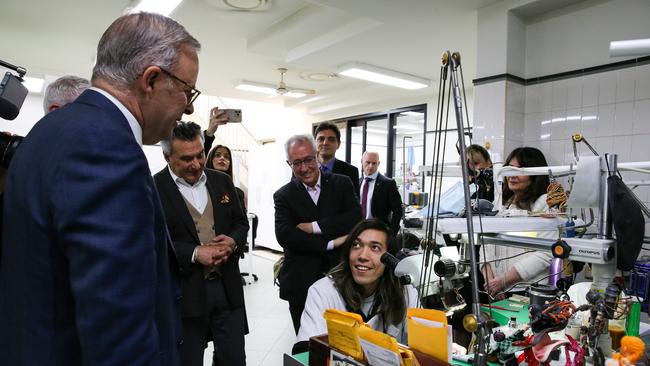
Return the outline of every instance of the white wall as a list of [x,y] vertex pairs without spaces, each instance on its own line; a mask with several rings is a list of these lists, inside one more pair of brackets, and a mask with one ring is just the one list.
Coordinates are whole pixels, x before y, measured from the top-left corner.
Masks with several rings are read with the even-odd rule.
[[12,121],[7,121],[0,118],[0,131],[4,131],[19,135],[24,136],[30,131],[34,124],[44,116],[43,105],[43,96],[40,94],[35,94],[29,93],[24,102],[17,117]]
[[526,34],[526,78],[546,75],[619,61],[625,58],[609,58],[609,41],[646,38],[650,37],[650,0],[617,0],[607,1],[589,0],[539,17],[527,25]]

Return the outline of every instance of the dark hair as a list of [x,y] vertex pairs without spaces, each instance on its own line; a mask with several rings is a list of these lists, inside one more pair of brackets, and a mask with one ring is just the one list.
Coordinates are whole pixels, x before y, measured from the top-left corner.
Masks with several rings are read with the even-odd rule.
[[[515,202],[514,199],[514,192],[509,189],[508,184],[505,184],[503,188],[503,204],[512,203],[523,209],[529,210],[534,202],[542,195],[547,192],[547,188],[549,184],[549,179],[547,175],[541,175],[539,176],[530,176],[531,183],[529,187],[522,197]],[[543,154],[539,149],[532,147],[520,147],[513,150],[508,156],[503,166],[510,165],[511,160],[516,158],[520,167],[532,167],[549,166]]]
[[337,125],[333,123],[329,122],[321,122],[316,128],[313,133],[314,139],[316,138],[319,132],[326,130],[331,130],[335,133],[337,140],[339,144],[341,140],[341,133]]
[[174,140],[189,141],[194,141],[198,136],[203,142],[203,137],[201,127],[197,124],[193,122],[185,122],[181,121],[175,126],[169,139],[163,140],[161,141],[161,145],[163,152],[165,156],[170,156],[172,153],[172,144]]
[[218,145],[213,148],[212,148],[208,154],[206,163],[206,167],[212,169],[216,169],[213,164],[213,159],[218,149],[222,148],[226,150],[230,156],[231,160],[228,168],[226,172],[231,178],[233,177],[232,156],[231,150],[226,146],[224,145]]
[[[477,153],[481,155],[481,156],[486,162],[490,162],[491,164],[491,159],[489,153],[484,147],[477,144],[473,144],[467,147],[467,155],[472,155]],[[473,158],[468,156],[468,160]]]
[[[397,251],[397,244],[393,239],[389,227],[384,223],[376,219],[368,219],[358,223],[351,231],[342,247],[342,261],[330,271],[329,275],[332,279],[335,286],[343,298],[349,311],[359,311],[363,308],[364,299],[362,287],[355,282],[350,269],[350,253],[352,246],[362,232],[372,229],[380,231],[386,234],[388,252],[395,255]],[[406,302],[404,296],[404,289],[392,271],[386,268],[382,276],[379,280],[379,284],[375,293],[375,303],[381,304],[378,313],[382,316],[384,323],[396,325],[403,321],[406,313]]]

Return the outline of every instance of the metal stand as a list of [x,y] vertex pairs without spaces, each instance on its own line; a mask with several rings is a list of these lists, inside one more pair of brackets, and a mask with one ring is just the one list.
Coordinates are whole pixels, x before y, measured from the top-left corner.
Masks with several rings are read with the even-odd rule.
[[471,206],[471,196],[469,190],[469,170],[466,163],[467,157],[464,130],[463,118],[462,97],[459,84],[458,69],[460,65],[460,55],[457,51],[452,54],[448,50],[443,56],[443,66],[448,66],[451,62],[450,85],[452,90],[455,108],[455,114],[458,134],[458,138],[462,171],[468,239],[468,246],[465,250],[465,256],[469,255],[471,268],[473,312],[477,318],[478,328],[476,332],[477,340],[474,349],[474,365],[487,365],[488,345],[487,339],[489,334],[486,321],[481,317],[478,283],[478,267],[476,255],[474,248],[475,241]]

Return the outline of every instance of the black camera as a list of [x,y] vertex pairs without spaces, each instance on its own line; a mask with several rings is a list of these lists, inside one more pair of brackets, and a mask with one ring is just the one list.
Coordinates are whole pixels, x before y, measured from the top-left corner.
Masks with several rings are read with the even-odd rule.
[[8,169],[10,163],[16,150],[22,141],[24,137],[16,135],[12,135],[8,133],[4,132],[0,132],[0,152],[2,152],[0,159],[0,164],[3,168]]
[[[11,120],[15,119],[18,115],[28,91],[26,87],[22,83],[22,76],[20,77],[15,76],[10,72],[6,72],[0,84],[0,117],[4,119]],[[2,61],[0,59],[0,65],[3,65]]]
[[478,198],[485,199],[491,202],[494,198],[494,193],[493,168],[486,168],[484,169],[477,169],[470,172],[471,177],[473,182],[477,185],[477,192],[474,198]]
[[[15,66],[0,59],[0,65],[18,72],[18,76],[13,75],[11,72],[6,72],[0,83],[0,118],[8,120],[12,120],[16,118],[28,93],[27,89],[22,83],[26,71],[23,67]],[[2,132],[0,135],[0,165],[7,169],[16,150],[22,141],[24,137]]]

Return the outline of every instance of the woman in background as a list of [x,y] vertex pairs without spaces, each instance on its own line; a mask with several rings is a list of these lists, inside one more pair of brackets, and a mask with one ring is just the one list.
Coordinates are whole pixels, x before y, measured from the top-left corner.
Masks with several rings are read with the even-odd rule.
[[[550,251],[535,251],[524,254],[527,250],[509,247],[492,245],[485,245],[485,259],[487,263],[482,266],[482,272],[485,278],[485,289],[491,296],[502,298],[503,292],[520,282],[531,282],[539,279],[547,275],[552,257]],[[533,212],[540,212],[548,210],[548,206],[546,202],[546,192],[550,181],[547,175],[541,176],[517,176],[507,177],[507,183],[503,189],[503,201],[504,209],[521,209]],[[521,147],[512,151],[506,159],[504,166],[521,167],[530,167],[549,166],[543,154],[539,149],[531,147]],[[541,232],[533,234],[538,237],[550,237],[557,236],[557,232]],[[524,233],[519,235],[530,236],[530,233]],[[523,290],[515,287],[514,291]]]
[[483,147],[477,144],[473,144],[467,147],[467,161],[470,174],[470,183],[477,183],[477,191],[472,196],[472,198],[478,198],[487,200],[491,202],[494,201],[493,176],[491,173],[492,163],[489,152]]
[[[230,149],[224,145],[218,145],[209,152],[206,161],[206,167],[226,173],[233,179],[232,156]],[[239,187],[235,187],[243,212],[247,212],[245,196],[244,192]]]

